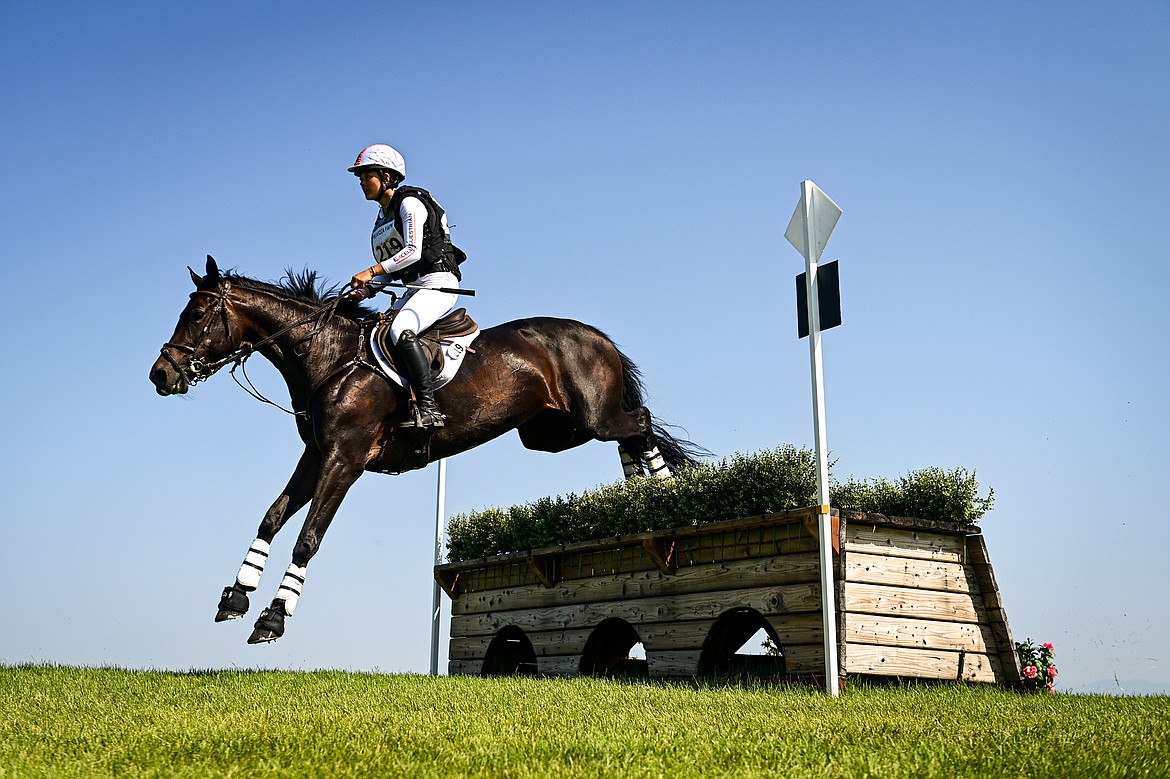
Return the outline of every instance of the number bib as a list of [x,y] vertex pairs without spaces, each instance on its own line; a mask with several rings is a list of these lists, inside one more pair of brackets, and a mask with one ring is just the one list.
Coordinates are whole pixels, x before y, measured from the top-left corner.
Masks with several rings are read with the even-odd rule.
[[394,218],[383,221],[379,219],[374,228],[371,238],[373,256],[376,262],[380,263],[388,261],[400,252],[404,247],[404,240],[396,227]]

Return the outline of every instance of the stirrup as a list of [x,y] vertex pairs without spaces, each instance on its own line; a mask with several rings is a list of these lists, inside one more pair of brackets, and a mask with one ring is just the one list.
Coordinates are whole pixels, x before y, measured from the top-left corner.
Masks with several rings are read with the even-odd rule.
[[424,429],[432,429],[444,427],[446,417],[436,408],[423,410],[417,403],[412,403],[408,418],[399,424],[399,428]]

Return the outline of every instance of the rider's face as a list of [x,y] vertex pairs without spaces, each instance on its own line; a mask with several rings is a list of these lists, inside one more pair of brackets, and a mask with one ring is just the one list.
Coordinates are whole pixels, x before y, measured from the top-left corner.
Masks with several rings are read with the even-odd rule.
[[381,172],[377,170],[366,170],[357,172],[361,188],[367,200],[374,201],[379,199],[384,192],[384,189],[381,178]]

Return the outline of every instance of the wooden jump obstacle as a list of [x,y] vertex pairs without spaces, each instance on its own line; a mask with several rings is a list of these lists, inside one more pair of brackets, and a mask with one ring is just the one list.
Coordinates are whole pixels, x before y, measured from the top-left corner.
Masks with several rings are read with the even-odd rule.
[[[630,535],[437,565],[434,574],[452,600],[449,661],[450,674],[641,675],[673,677],[745,672],[756,676],[824,682],[824,654],[816,516],[811,508]],[[833,509],[832,513],[839,677],[866,676],[965,681],[1015,685],[1021,680],[1018,657],[979,527]],[[740,654],[738,650],[763,628],[782,654],[778,656]],[[630,660],[629,651],[641,642],[646,660]]]

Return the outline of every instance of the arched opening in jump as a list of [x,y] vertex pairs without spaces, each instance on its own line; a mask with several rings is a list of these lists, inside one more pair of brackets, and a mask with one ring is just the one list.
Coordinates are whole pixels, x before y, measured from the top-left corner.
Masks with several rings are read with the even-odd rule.
[[508,626],[499,631],[493,639],[485,653],[481,676],[532,675],[537,674],[536,656],[532,644],[522,629],[516,626]]
[[604,621],[593,631],[585,645],[580,664],[580,674],[588,676],[615,677],[649,677],[649,670],[644,648],[636,630],[627,621],[617,618],[612,618]]
[[[784,677],[787,673],[783,649],[775,630],[765,617],[756,610],[746,607],[741,607],[725,612],[713,625],[704,643],[698,667],[699,675],[746,675],[762,677]],[[761,646],[766,638],[770,641],[773,648],[766,649]]]

